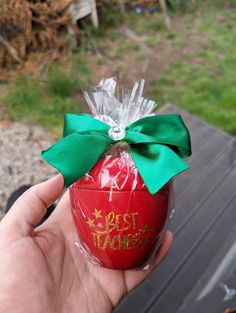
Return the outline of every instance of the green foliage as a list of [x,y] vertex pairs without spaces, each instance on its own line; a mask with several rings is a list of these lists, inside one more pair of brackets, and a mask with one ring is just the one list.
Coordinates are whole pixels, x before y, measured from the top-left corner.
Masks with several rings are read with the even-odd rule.
[[167,2],[170,9],[175,13],[179,11],[180,12],[185,12],[187,11],[188,13],[192,11],[192,12],[196,10],[203,9],[216,8],[216,7],[220,8],[231,7],[236,7],[236,0],[197,0],[193,1],[187,0],[168,0]]
[[163,21],[161,14],[154,14],[150,15],[149,13],[140,15],[139,15],[132,12],[127,16],[126,17],[126,22],[138,35],[142,36],[150,34],[150,35],[155,34],[164,30],[164,26]]
[[138,51],[136,56],[139,61],[143,61],[151,57],[150,53],[149,52],[142,49]]
[[[223,129],[228,132],[236,135],[236,94],[235,90],[236,80],[236,73],[235,69],[236,59],[236,39],[229,26],[230,21],[234,18],[234,12],[227,14],[227,19],[221,14],[216,16],[214,11],[208,11],[208,15],[199,17],[197,31],[205,35],[205,44],[190,53],[186,53],[184,58],[181,58],[177,61],[172,61],[167,67],[165,73],[156,78],[153,84],[153,97],[161,104],[168,102],[174,103],[218,127]],[[221,20],[220,25],[217,21],[216,18]]]
[[[75,59],[73,70],[69,71],[63,71],[61,67],[57,64],[53,66],[48,75],[48,81],[42,82],[33,81],[30,77],[20,77],[15,80],[11,87],[11,91],[5,97],[4,102],[7,106],[7,116],[12,120],[21,120],[32,123],[40,124],[49,129],[53,129],[57,127],[61,127],[64,114],[69,112],[73,113],[77,113],[80,111],[80,107],[78,103],[75,99],[75,93],[83,89],[88,82],[88,78],[89,72],[87,68],[79,59]],[[77,74],[82,73],[83,79]]]
[[48,90],[52,96],[59,96],[63,98],[71,97],[77,90],[83,89],[86,85],[87,81],[82,79],[81,77],[87,76],[90,74],[90,70],[86,64],[79,59],[74,60],[73,70],[65,72],[60,66],[56,65],[53,66],[48,75],[48,84],[47,82]]
[[189,1],[187,0],[168,0],[168,4],[170,8],[174,11],[182,10],[180,11],[182,11],[187,9]]
[[92,27],[86,29],[85,32],[89,31],[91,35],[99,38],[109,36],[111,32],[111,29],[116,27],[122,23],[123,23],[124,17],[125,19],[124,14],[121,9],[120,6],[116,5],[117,6],[101,6],[98,11],[99,21],[99,26],[96,30]]
[[116,54],[115,52],[116,57],[120,58],[121,57],[125,54],[126,50],[124,46],[122,45],[118,46],[118,48],[116,50]]
[[107,28],[106,29],[111,27],[116,26],[122,21],[123,15],[122,9],[121,9],[119,5],[114,5],[109,7],[105,6],[101,6],[98,12],[99,16],[100,23],[100,27],[105,28]]
[[230,6],[235,7],[236,7],[236,0],[229,0],[229,2]]
[[79,89],[80,82],[75,79],[74,77],[70,77],[68,74],[64,74],[61,70],[54,69],[54,70],[50,72],[49,77],[48,85],[48,89],[51,94],[55,96],[60,96],[58,97],[64,98],[72,96],[75,92],[75,91]]
[[80,38],[79,47],[77,48],[77,52],[81,52],[86,54],[90,53],[94,54],[101,49],[100,44],[101,40],[105,40],[109,38],[111,40],[116,40],[120,35],[117,28],[122,22],[123,24],[124,14],[119,6],[107,6],[103,6],[99,7],[98,11],[99,21],[99,28],[94,28],[91,22],[90,16],[89,16],[83,20],[83,26],[80,31]]
[[158,43],[158,40],[157,36],[152,35],[148,37],[146,43],[147,41],[147,44],[151,47],[156,47]]
[[7,104],[9,117],[14,120],[23,119],[30,119],[34,116],[36,111],[40,108],[42,100],[42,94],[40,89],[38,85],[32,81],[29,77],[18,77],[12,86],[11,91],[7,96],[4,102]]

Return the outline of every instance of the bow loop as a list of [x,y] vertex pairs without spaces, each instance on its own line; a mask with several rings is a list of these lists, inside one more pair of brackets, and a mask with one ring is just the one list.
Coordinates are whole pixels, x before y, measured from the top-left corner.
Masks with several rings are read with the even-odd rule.
[[111,138],[106,135],[102,134],[90,134],[74,132],[59,141],[47,150],[42,152],[42,156],[47,162],[53,166],[63,174],[64,178],[64,183],[65,187],[67,187],[91,170],[91,169],[98,160],[103,153],[111,143],[114,143]]
[[147,142],[152,143],[158,143],[168,145],[175,148],[174,149],[180,157],[188,157],[191,153],[191,149],[190,136],[188,131],[180,115],[176,114],[162,114],[164,115],[146,117],[135,122],[131,124],[126,128],[127,132],[126,139],[128,143],[143,143]]

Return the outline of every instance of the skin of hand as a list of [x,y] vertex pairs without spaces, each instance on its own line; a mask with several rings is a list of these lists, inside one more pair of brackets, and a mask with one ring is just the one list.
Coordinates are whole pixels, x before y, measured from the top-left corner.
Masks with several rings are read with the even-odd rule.
[[63,194],[63,178],[60,174],[46,182],[33,186],[20,197],[0,223],[0,313],[86,313],[90,312],[97,313],[110,313],[122,299],[126,295],[141,283],[163,259],[170,248],[172,241],[172,235],[169,231],[164,234],[164,239],[152,266],[149,271],[137,270],[120,271],[102,268],[93,264],[80,253],[75,243],[73,231],[73,223],[68,192],[65,193],[53,213],[45,223],[35,228],[46,212],[47,208]]

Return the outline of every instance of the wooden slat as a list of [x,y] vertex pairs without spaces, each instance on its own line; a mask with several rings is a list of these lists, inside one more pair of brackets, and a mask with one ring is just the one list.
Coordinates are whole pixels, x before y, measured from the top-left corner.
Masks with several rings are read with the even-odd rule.
[[[235,224],[230,231],[230,235],[229,235],[223,239],[223,243],[221,247],[218,247],[218,251],[216,255],[212,259],[208,267],[204,273],[199,279],[197,283],[193,289],[186,300],[176,313],[197,313],[201,312],[202,313],[207,312],[222,313],[231,305],[236,305],[235,297],[232,299],[233,303],[226,302],[222,303],[223,296],[218,297],[215,293],[211,295],[212,291],[205,297],[199,302],[198,298],[203,289],[208,283],[212,276],[212,273],[215,273],[222,261],[222,256],[225,256],[235,242],[236,226]],[[227,283],[228,277],[221,280],[220,281],[222,283],[226,283],[230,288],[234,287],[236,290],[236,280],[234,275],[234,285]],[[231,264],[235,266],[228,268],[226,273],[230,272],[229,277],[231,277],[232,273],[236,274],[234,270],[236,265],[236,264]],[[218,282],[213,290],[220,287],[223,293],[222,285],[221,287],[219,282]],[[227,227],[224,228],[228,230],[230,225],[227,222]],[[214,310],[212,307],[211,301],[214,301]],[[210,301],[209,297],[213,298]],[[221,221],[221,225],[222,223],[225,221]],[[224,308],[222,307],[224,304]]]
[[182,226],[181,226],[187,216],[192,215],[205,200],[213,194],[215,193],[215,189],[220,182],[225,179],[230,172],[232,167],[232,163],[230,166],[231,153],[236,152],[235,146],[230,145],[225,149],[225,153],[221,154],[211,163],[210,162],[208,166],[203,173],[199,176],[196,174],[197,178],[185,187],[186,192],[184,194],[180,193],[180,198],[177,197],[176,204],[177,205],[176,212],[178,212],[173,220],[172,225],[172,229],[177,233]]
[[[233,229],[236,218],[235,206],[236,194],[232,194],[236,189],[232,187],[228,195],[227,193],[223,199],[220,195],[216,198],[213,197],[205,204],[204,209],[211,207],[215,209],[215,213],[209,214],[209,211],[204,214],[200,213],[186,225],[185,229],[181,233],[178,239],[178,242],[169,259],[174,259],[172,263],[175,267],[171,274],[163,279],[165,283],[163,285],[158,294],[158,301],[154,301],[155,304],[151,303],[145,312],[157,312],[157,308],[161,309],[161,312],[176,312],[186,298],[190,291],[194,286],[212,259],[217,253],[220,244],[223,244],[223,238],[227,237],[229,233],[229,229]],[[230,179],[225,181],[225,185],[229,183],[233,185],[235,177],[236,171],[231,175]],[[168,289],[168,298],[165,293],[165,289]],[[228,227],[223,227],[221,223],[225,223]],[[218,205],[217,207],[216,201],[218,201]]]
[[208,169],[209,165],[213,166],[217,166],[217,162],[223,158],[226,153],[226,158],[230,158],[230,154],[229,156],[228,153],[232,153],[233,151],[231,147],[233,142],[233,138],[226,138],[220,133],[212,137],[212,139],[197,153],[190,158],[188,162],[191,166],[191,168],[177,177],[175,187],[176,185],[176,196],[178,201],[186,191],[187,187],[188,188],[198,180],[200,176],[204,176],[205,173]]

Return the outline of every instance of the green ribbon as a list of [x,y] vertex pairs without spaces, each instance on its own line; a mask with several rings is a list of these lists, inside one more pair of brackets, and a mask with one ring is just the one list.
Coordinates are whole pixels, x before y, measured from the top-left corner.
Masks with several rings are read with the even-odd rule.
[[[162,115],[145,117],[125,127],[126,135],[123,140],[129,144],[132,158],[142,178],[150,193],[154,194],[173,177],[190,167],[181,158],[191,155],[191,150],[190,135],[180,115],[174,114]],[[102,122],[87,114],[65,114],[64,138],[59,141],[47,150],[42,152],[42,157],[63,174],[65,187],[67,187],[90,171],[97,161],[110,145],[117,143],[107,134],[111,126]]]

